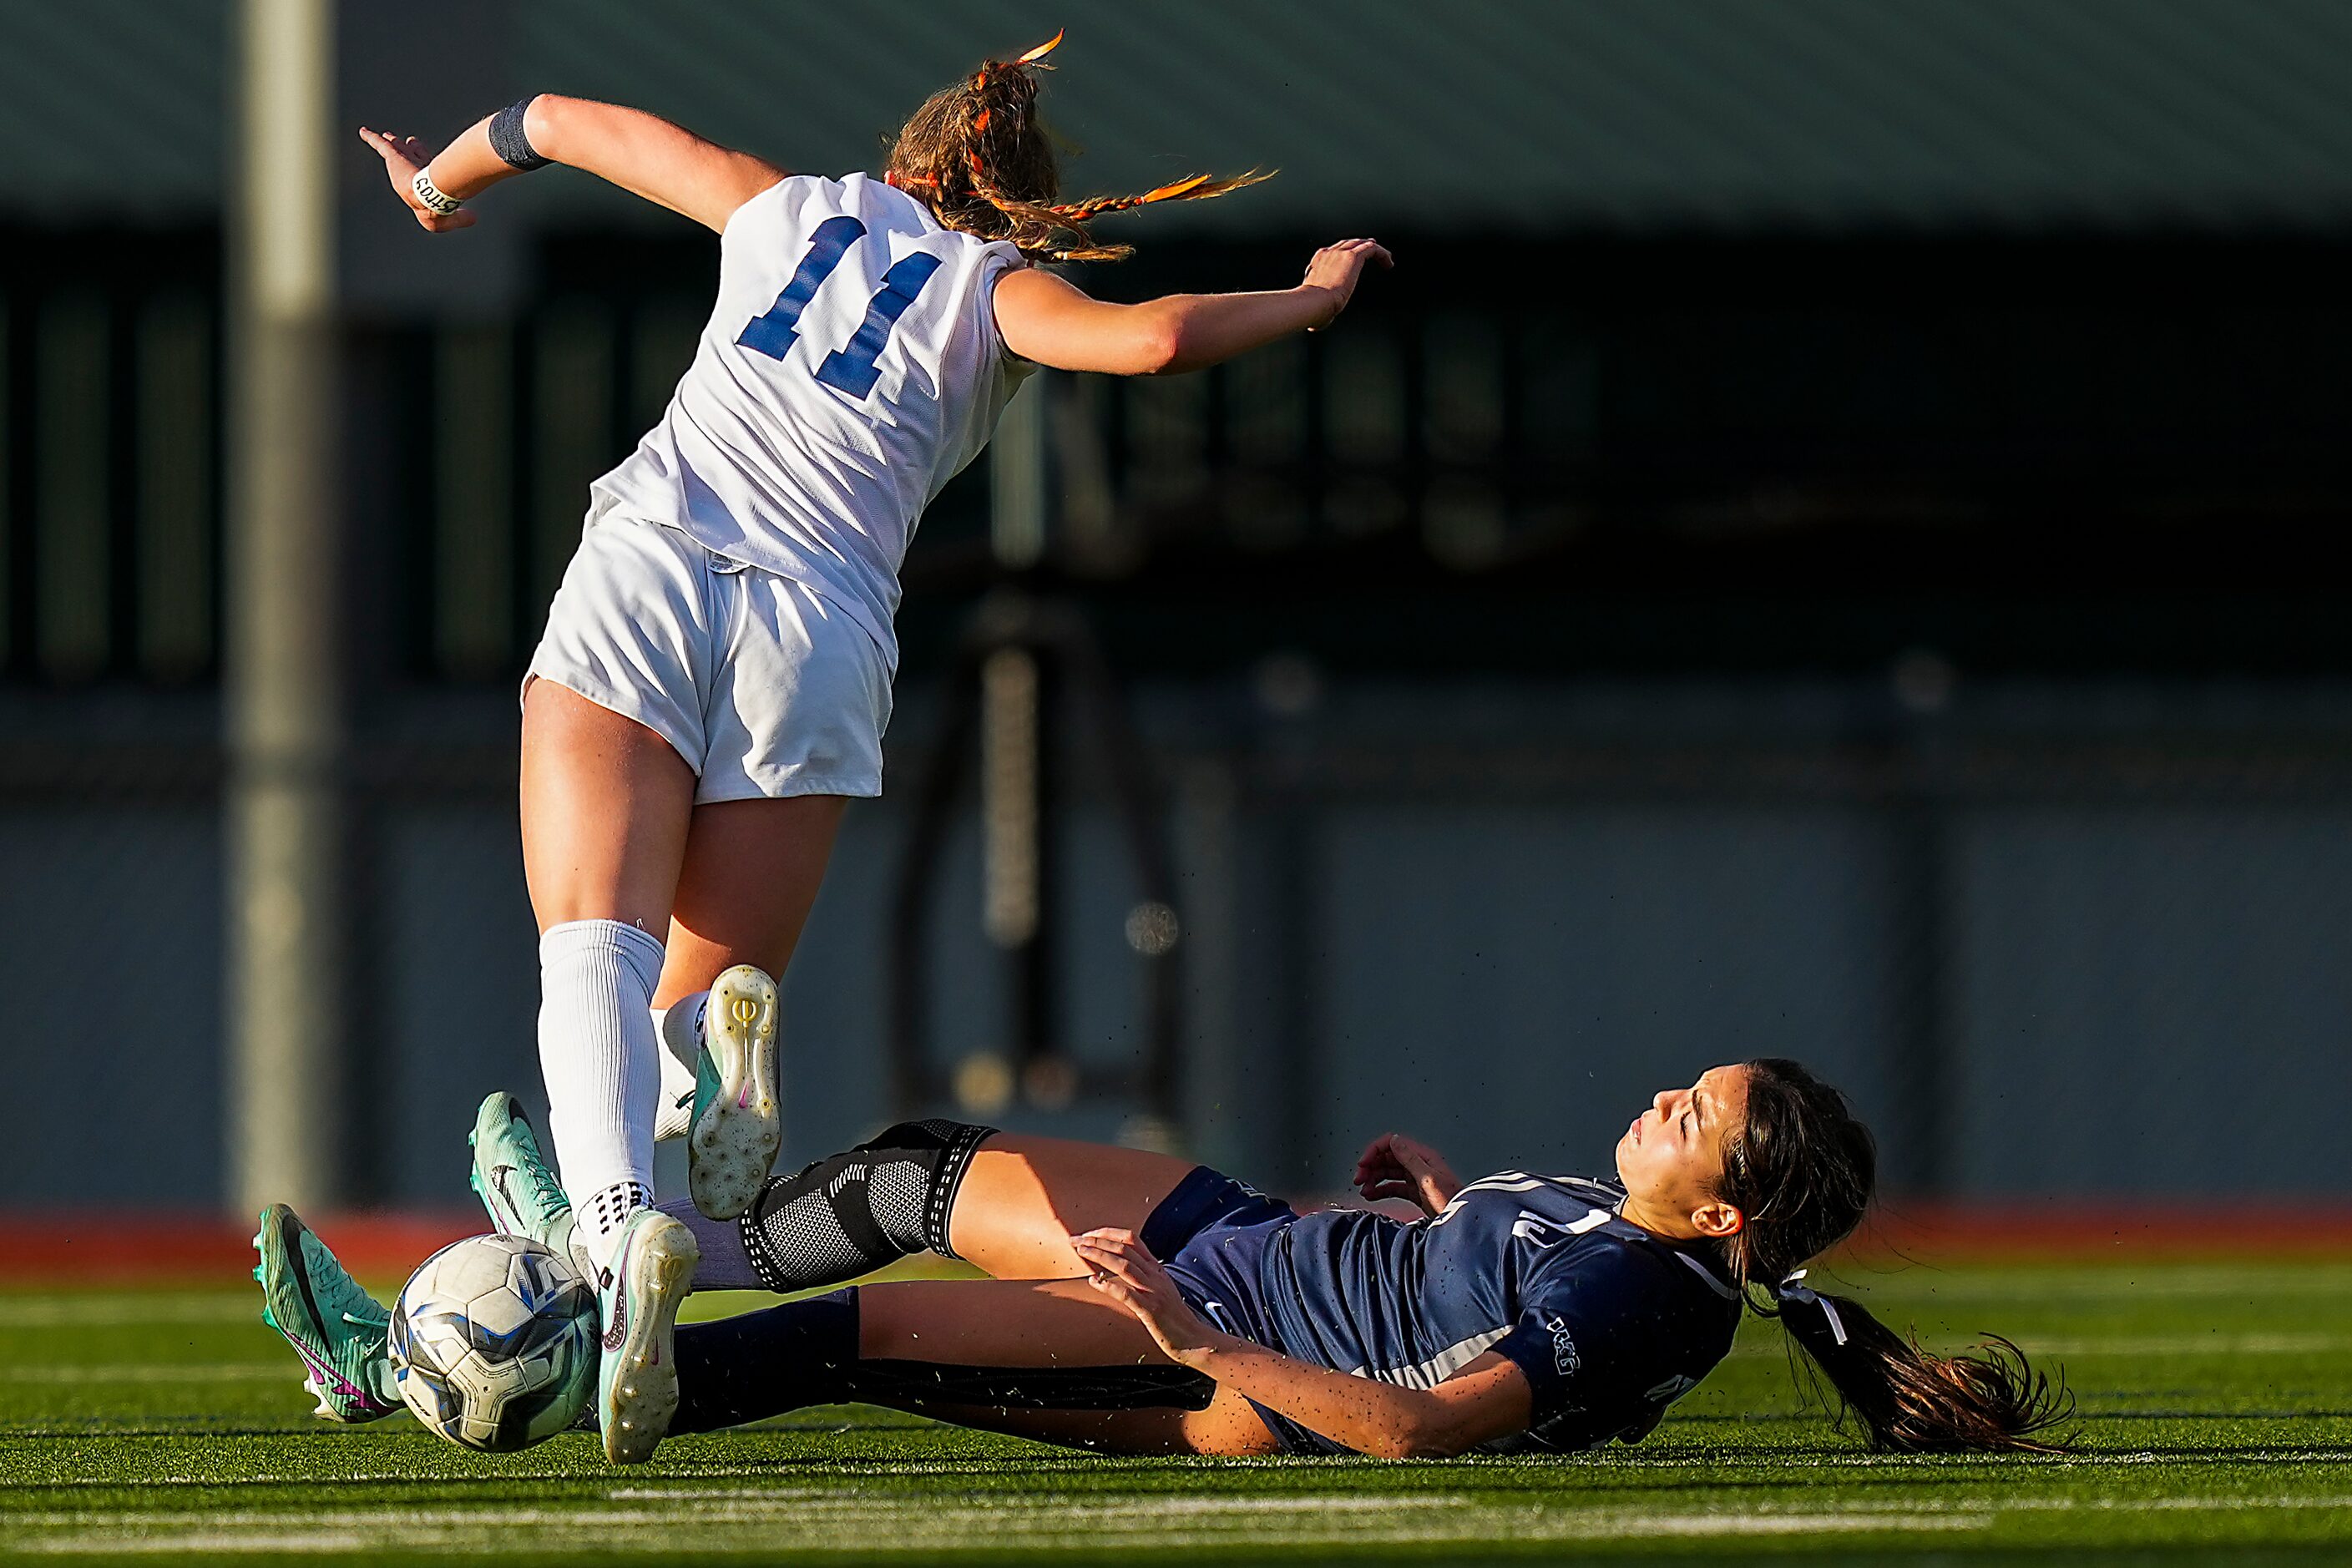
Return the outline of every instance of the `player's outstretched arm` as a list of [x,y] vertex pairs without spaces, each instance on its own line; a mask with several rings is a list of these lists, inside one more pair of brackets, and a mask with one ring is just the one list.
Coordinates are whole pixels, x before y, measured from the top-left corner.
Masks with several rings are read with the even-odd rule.
[[1328,325],[1345,309],[1366,266],[1391,267],[1391,254],[1371,239],[1349,239],[1317,251],[1299,287],[1285,290],[1203,295],[1172,295],[1129,306],[1097,300],[1055,274],[1034,268],[1006,274],[996,286],[992,302],[999,329],[1013,353],[1056,369],[1122,374],[1171,374],[1208,367],[1287,335]]
[[1534,1394],[1525,1373],[1510,1359],[1491,1350],[1431,1389],[1410,1388],[1317,1366],[1212,1328],[1192,1310],[1159,1263],[1130,1231],[1102,1229],[1072,1238],[1073,1248],[1090,1271],[1089,1284],[1136,1316],[1171,1359],[1355,1452],[1388,1458],[1444,1458],[1526,1429],[1534,1416]]
[[[719,232],[743,202],[784,177],[784,172],[752,155],[719,146],[667,121],[637,109],[541,93],[530,100],[521,119],[530,151],[549,162],[577,167]],[[486,116],[436,154],[417,140],[361,128],[361,138],[382,157],[393,189],[428,231],[442,232],[469,226],[475,219],[471,211],[436,212],[418,192],[415,176],[423,169],[434,190],[462,202],[523,171],[502,156],[490,137],[493,116]]]

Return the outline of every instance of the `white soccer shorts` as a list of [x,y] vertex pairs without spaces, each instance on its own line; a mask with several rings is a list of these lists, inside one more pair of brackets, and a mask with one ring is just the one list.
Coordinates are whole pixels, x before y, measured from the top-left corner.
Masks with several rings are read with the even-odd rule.
[[589,526],[550,608],[549,622],[524,679],[547,679],[661,734],[697,772],[698,803],[814,795],[872,797],[881,792],[881,740],[892,710],[891,674],[882,650],[859,625],[805,584],[714,554],[681,530],[608,513]]

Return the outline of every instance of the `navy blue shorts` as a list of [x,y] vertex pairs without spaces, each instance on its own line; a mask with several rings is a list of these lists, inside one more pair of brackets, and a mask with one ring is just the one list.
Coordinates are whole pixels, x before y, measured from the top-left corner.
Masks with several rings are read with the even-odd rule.
[[[1139,1237],[1148,1250],[1160,1261],[1189,1305],[1220,1331],[1285,1353],[1265,1308],[1259,1264],[1268,1246],[1299,1215],[1294,1209],[1204,1165],[1193,1169],[1150,1215]],[[1253,1401],[1253,1408],[1288,1454],[1330,1454],[1347,1451]]]

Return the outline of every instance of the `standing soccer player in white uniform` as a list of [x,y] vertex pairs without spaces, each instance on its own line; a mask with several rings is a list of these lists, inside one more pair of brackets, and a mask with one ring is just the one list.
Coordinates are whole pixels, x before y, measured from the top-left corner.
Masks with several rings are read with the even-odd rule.
[[[459,205],[498,182],[551,161],[584,169],[722,235],[719,296],[692,363],[658,426],[593,489],[587,526],[524,682],[520,803],[526,878],[541,936],[540,1045],[557,1153],[607,1323],[599,1408],[608,1454],[624,1463],[649,1457],[677,1400],[669,1335],[696,1258],[690,1232],[650,1205],[652,1158],[667,1055],[698,1061],[688,1137],[693,1199],[712,1218],[739,1215],[765,1180],[778,1144],[775,991],[817,892],[846,799],[880,793],[880,738],[890,710],[899,565],[923,506],[984,446],[1006,401],[1033,365],[1131,375],[1199,369],[1337,317],[1366,264],[1390,260],[1370,239],[1318,250],[1298,288],[1257,293],[1172,296],[1129,307],[1098,302],[1033,261],[1117,258],[1086,229],[1096,216],[1148,202],[1215,195],[1252,181],[1195,178],[1141,195],[1059,205],[1055,155],[1036,121],[1034,69],[1051,43],[935,94],[901,130],[883,178],[795,176],[637,110],[541,94],[483,120],[441,151],[362,129],[422,226],[437,234],[474,221]],[[477,1137],[529,1138],[528,1128],[487,1115]]]

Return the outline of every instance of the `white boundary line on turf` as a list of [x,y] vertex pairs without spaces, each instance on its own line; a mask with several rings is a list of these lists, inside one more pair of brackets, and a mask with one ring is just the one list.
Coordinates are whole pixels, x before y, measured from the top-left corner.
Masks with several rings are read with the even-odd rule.
[[982,1540],[997,1548],[1116,1550],[1170,1544],[1232,1549],[1277,1540],[1287,1545],[1449,1544],[1668,1536],[1695,1537],[1975,1531],[1990,1522],[1985,1518],[1844,1510],[1677,1513],[1633,1509],[1544,1510],[1509,1502],[1435,1510],[1414,1503],[1356,1499],[1288,1500],[1193,1498],[1113,1503],[1044,1498],[946,1508],[911,1509],[867,1498],[814,1511],[803,1500],[784,1507],[704,1509],[689,1521],[653,1510],[482,1509],[462,1511],[410,1510],[396,1516],[222,1513],[141,1521],[129,1534],[110,1517],[89,1514],[58,1521],[73,1534],[16,1543],[16,1550],[41,1552],[345,1552],[430,1548],[478,1550],[485,1541],[519,1527],[534,1531],[533,1548],[557,1555],[593,1546],[602,1553],[628,1549],[619,1531],[643,1529],[646,1554],[761,1545],[729,1531],[788,1527],[801,1550],[853,1550],[928,1557]]
[[704,1507],[688,1518],[648,1507],[397,1509],[366,1512],[228,1511],[159,1517],[112,1512],[19,1515],[14,1522],[64,1533],[17,1543],[17,1550],[46,1554],[297,1552],[317,1553],[389,1550],[472,1550],[517,1527],[535,1531],[535,1547],[554,1554],[588,1547],[627,1553],[642,1531],[642,1555],[755,1546],[742,1532],[789,1528],[798,1547],[821,1551],[835,1545],[909,1557],[970,1544],[978,1530],[998,1549],[1115,1551],[1154,1544],[1231,1549],[1276,1538],[1289,1545],[1431,1544],[1636,1539],[1944,1533],[1984,1531],[2016,1514],[2087,1511],[2106,1515],[2352,1510],[2352,1495],[2297,1498],[2196,1497],[2137,1500],[2057,1499],[1864,1503],[1826,1509],[1666,1511],[1633,1506],[1550,1508],[1510,1500],[1160,1497],[1116,1500],[1040,1496],[957,1500],[844,1496],[824,1504],[803,1496]]
[[[2128,1358],[2191,1355],[2314,1355],[2352,1352],[2352,1333],[2307,1332],[2153,1336],[2081,1337],[2018,1335],[2016,1343],[2029,1354],[2082,1357],[2110,1356]],[[1784,1359],[1788,1352],[1785,1342],[1738,1346],[1729,1353],[1732,1359]]]
[[298,1381],[298,1368],[284,1363],[213,1363],[174,1364],[166,1363],[37,1366],[0,1366],[0,1384],[67,1385],[145,1383],[212,1383],[277,1380]]

